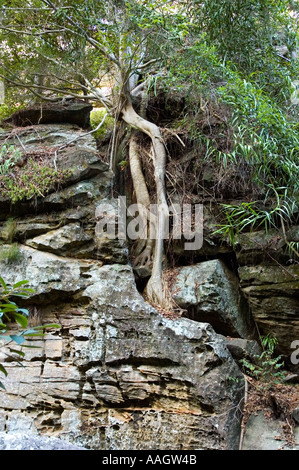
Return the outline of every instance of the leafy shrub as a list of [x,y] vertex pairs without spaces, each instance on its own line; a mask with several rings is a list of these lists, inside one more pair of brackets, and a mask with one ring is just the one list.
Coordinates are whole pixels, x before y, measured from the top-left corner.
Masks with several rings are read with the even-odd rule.
[[278,188],[278,190],[270,186],[269,193],[272,192],[271,196],[267,193],[266,197],[261,205],[261,201],[243,202],[239,204],[221,204],[225,219],[224,223],[220,224],[218,229],[214,231],[214,234],[221,234],[225,237],[228,236],[232,246],[236,241],[236,235],[244,231],[252,230],[262,228],[267,233],[270,228],[279,229],[281,224],[287,223],[291,223],[294,219],[298,211],[298,206],[295,200],[288,197],[286,188]]
[[[18,306],[15,302],[11,300],[11,297],[15,298],[18,297],[22,299],[27,298],[29,294],[34,292],[33,290],[27,287],[28,281],[26,280],[20,281],[16,283],[11,287],[7,286],[7,285],[1,276],[0,279],[0,334],[0,338],[2,342],[1,346],[4,350],[4,354],[21,365],[20,360],[25,357],[25,352],[10,345],[14,344],[22,348],[31,348],[35,346],[25,343],[27,339],[34,336],[43,336],[45,328],[58,328],[61,326],[57,324],[50,324],[28,328],[28,319],[29,313],[27,309],[18,307]],[[17,334],[8,334],[9,324],[13,322],[15,321],[21,329]],[[8,373],[2,362],[0,365],[0,372],[6,376]],[[0,381],[0,387],[5,390],[4,384]]]
[[14,104],[2,104],[4,105],[0,105],[0,122],[12,115],[17,109],[20,109],[20,107]]
[[[168,87],[173,83],[178,90],[183,90],[186,97],[186,105],[184,121],[184,128],[206,155],[200,161],[207,160],[207,154],[205,147],[209,149],[208,156],[209,162],[221,175],[217,187],[220,197],[225,193],[225,189],[236,196],[245,193],[247,202],[224,207],[224,219],[217,233],[229,234],[232,241],[238,231],[249,230],[255,225],[265,229],[272,227],[279,228],[281,223],[293,223],[297,221],[299,201],[299,144],[298,123],[294,118],[293,122],[287,113],[286,101],[280,102],[268,86],[261,86],[255,69],[256,63],[252,64],[253,73],[244,73],[234,64],[220,58],[215,47],[211,47],[203,37],[190,45],[181,55],[170,59],[168,77],[160,79]],[[283,92],[287,99],[291,89],[291,72],[284,69],[285,76]],[[219,115],[221,124],[214,131],[210,123],[210,109]],[[205,118],[209,130],[203,135],[201,123]],[[245,186],[239,191],[242,180]],[[202,146],[203,137],[207,144]],[[246,183],[248,188],[246,195]]]
[[18,149],[13,146],[3,145],[0,149],[0,175],[6,175],[10,173],[12,168],[14,167],[17,162],[21,157],[21,153]]
[[7,197],[14,203],[21,200],[28,200],[34,197],[43,197],[64,183],[71,174],[71,170],[61,170],[48,166],[44,163],[35,161],[34,158],[29,158],[26,165],[15,173],[13,178],[9,175],[0,176],[0,195]]
[[281,383],[286,376],[286,373],[283,369],[284,364],[281,360],[281,356],[274,357],[274,351],[277,344],[277,338],[270,334],[269,335],[262,337],[262,345],[264,349],[262,353],[254,356],[254,361],[252,362],[246,359],[243,359],[240,361],[243,366],[245,371],[247,374],[265,384],[267,388],[272,388],[270,387],[276,384]]

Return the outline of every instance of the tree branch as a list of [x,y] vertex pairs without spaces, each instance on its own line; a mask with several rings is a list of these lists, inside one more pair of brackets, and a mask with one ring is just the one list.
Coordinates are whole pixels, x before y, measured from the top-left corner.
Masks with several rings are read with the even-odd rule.
[[[11,79],[4,75],[0,74],[0,78],[1,78],[18,87],[20,87],[28,89],[33,92],[35,91],[32,89],[37,89],[49,91],[53,91],[58,93],[67,94],[73,98],[84,99],[96,100],[99,99],[99,96],[93,95],[82,95],[73,93],[69,90],[65,90],[61,88],[50,87],[34,84],[28,84],[20,82],[16,82],[15,80]],[[42,95],[38,95],[42,98],[44,99],[46,98]]]
[[138,71],[142,70],[152,64],[158,62],[156,61],[162,60],[157,58],[158,59],[152,59],[145,63],[140,65],[137,67],[136,68],[137,72]]
[[64,29],[56,30],[47,30],[35,33],[29,31],[17,30],[7,27],[0,25],[0,29],[6,31],[16,34],[23,35],[36,36],[40,36],[44,34],[62,33],[63,32],[65,31],[65,27]]
[[[114,54],[110,53],[104,48],[102,44],[93,38],[89,36],[83,28],[74,21],[71,17],[67,15],[65,18],[75,29],[79,29],[81,32],[81,36],[85,38],[87,42],[88,42],[92,45],[103,54],[106,58],[114,63],[119,66],[120,65],[118,60],[117,59]],[[41,0],[44,4],[51,7],[56,12],[60,11],[59,10],[50,0]],[[73,34],[74,33],[76,32],[72,30]]]

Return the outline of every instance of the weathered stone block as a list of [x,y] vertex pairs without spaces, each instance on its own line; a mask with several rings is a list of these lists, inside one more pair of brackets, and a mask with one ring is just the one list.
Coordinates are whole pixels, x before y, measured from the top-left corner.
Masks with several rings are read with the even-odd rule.
[[12,124],[16,126],[28,126],[41,124],[62,123],[70,123],[75,124],[83,128],[89,127],[90,123],[90,113],[93,108],[89,103],[79,102],[65,102],[61,101],[56,103],[40,103],[33,106],[16,111],[13,115],[3,121],[5,124]]
[[239,287],[239,283],[237,278],[225,265],[222,261],[216,259],[176,269],[172,275],[171,290],[173,298],[177,305],[187,311],[185,315],[190,317],[197,321],[201,321],[210,323],[218,333],[233,336],[239,336],[245,338],[254,338],[255,332],[250,312],[246,301]]
[[277,351],[285,356],[286,361],[289,362],[292,351],[291,345],[294,340],[298,340],[299,336],[299,265],[291,265],[286,267],[280,266],[257,265],[259,266],[244,266],[239,268],[240,281],[244,294],[248,299],[252,312],[262,334],[274,334],[278,341]]
[[39,250],[53,253],[58,255],[79,257],[82,247],[93,241],[93,237],[85,232],[79,223],[72,223],[55,230],[51,230],[44,234],[36,237],[26,242],[27,245]]

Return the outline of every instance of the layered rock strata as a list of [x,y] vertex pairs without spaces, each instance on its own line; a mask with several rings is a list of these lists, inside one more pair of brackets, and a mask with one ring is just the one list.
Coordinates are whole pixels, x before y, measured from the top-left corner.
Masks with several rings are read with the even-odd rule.
[[[261,351],[256,341],[256,325],[275,332],[286,356],[290,353],[287,342],[298,333],[297,298],[297,266],[288,267],[288,274],[262,259],[259,250],[240,240],[240,251],[236,253],[240,269],[233,272],[223,256],[231,256],[232,248],[221,244],[210,234],[199,254],[201,258],[196,264],[175,268],[170,288],[175,301],[184,316],[171,317],[149,305],[137,289],[134,272],[130,264],[128,241],[121,239],[111,239],[104,233],[96,233],[97,209],[104,200],[116,206],[112,191],[113,176],[99,154],[93,137],[72,124],[49,124],[21,128],[17,133],[3,133],[0,140],[32,150],[45,146],[55,152],[55,165],[60,169],[73,169],[63,187],[45,197],[12,205],[5,197],[0,200],[0,228],[3,254],[12,241],[18,245],[18,255],[15,260],[2,256],[0,274],[10,284],[26,279],[34,292],[24,304],[30,311],[29,325],[59,323],[61,328],[47,331],[45,337],[30,340],[38,349],[27,349],[23,368],[6,359],[3,348],[0,355],[9,374],[3,381],[7,391],[0,390],[0,432],[59,438],[73,445],[95,450],[156,449],[238,449],[244,390],[244,380],[238,364],[241,357],[251,357]],[[13,240],[6,239],[6,220],[13,216],[15,226]]]

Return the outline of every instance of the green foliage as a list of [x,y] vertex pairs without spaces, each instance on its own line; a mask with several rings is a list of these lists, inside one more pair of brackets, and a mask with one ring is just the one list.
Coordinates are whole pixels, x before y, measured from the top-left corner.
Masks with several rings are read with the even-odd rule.
[[[246,179],[241,190],[246,194],[246,183],[248,187],[248,194],[245,201],[238,204],[222,206],[224,218],[223,223],[219,225],[217,232],[229,237],[234,244],[236,233],[258,227],[267,230],[271,227],[280,227],[281,221],[288,223],[296,222],[298,216],[299,172],[299,145],[298,122],[289,118],[286,107],[281,107],[281,100],[285,103],[291,92],[291,71],[286,71],[286,80],[280,90],[281,99],[267,86],[260,87],[256,72],[246,74],[230,62],[221,60],[215,44],[211,47],[207,41],[207,37],[204,36],[193,41],[177,55],[169,60],[169,72],[166,78],[161,77],[161,82],[167,90],[174,83],[177,90],[183,93],[187,100],[184,118],[179,125],[203,150],[202,161],[207,161],[216,168],[231,192],[235,185],[230,175],[236,175]],[[214,109],[222,117],[223,123],[214,131],[209,122],[209,115]],[[211,135],[204,135],[202,129],[198,124],[205,118]],[[236,194],[240,193],[238,184]]]
[[29,158],[25,167],[16,172],[13,179],[11,176],[4,176],[0,177],[0,181],[1,185],[0,190],[0,195],[1,195],[10,199],[12,203],[22,200],[29,200],[35,197],[43,197],[63,184],[71,174],[71,170],[62,170],[56,169],[45,164],[39,163],[32,158]]
[[[7,285],[2,277],[0,277],[0,338],[2,342],[1,348],[4,350],[4,354],[11,360],[15,360],[17,364],[22,365],[21,360],[26,356],[22,348],[30,348],[35,347],[25,342],[30,338],[37,336],[43,337],[44,333],[44,330],[48,328],[58,328],[61,326],[57,324],[50,324],[28,328],[28,319],[29,313],[26,308],[20,308],[12,299],[18,298],[23,299],[27,298],[34,291],[26,286],[28,283],[27,279],[16,283],[11,287]],[[15,334],[10,334],[8,331],[10,326],[13,322],[17,323],[20,331]],[[0,363],[0,372],[6,376],[9,375],[3,363]],[[0,387],[5,390],[4,384],[0,381]],[[22,349],[16,349],[16,347],[20,347]],[[17,345],[13,347],[12,345]]]
[[[176,83],[189,99],[186,109],[192,117],[201,111],[201,101],[207,102],[212,101],[229,107],[230,113],[230,119],[227,124],[232,129],[233,135],[232,140],[233,152],[220,151],[217,158],[219,163],[223,160],[224,166],[230,159],[234,164],[244,162],[252,166],[255,171],[254,177],[256,181],[266,185],[272,183],[271,178],[279,181],[278,186],[288,186],[292,188],[294,183],[296,193],[298,186],[299,164],[298,166],[299,140],[297,122],[290,121],[282,108],[278,105],[277,101],[269,96],[266,89],[259,88],[254,81],[255,77],[253,73],[246,79],[228,63],[221,61],[217,55],[215,49],[208,46],[205,40],[198,40],[178,57],[174,57],[170,64],[168,76],[164,82],[166,87],[170,86],[171,82]],[[291,93],[291,82],[289,82],[289,90]],[[213,86],[213,82],[218,84]]]
[[282,369],[284,364],[281,360],[281,356],[275,357],[273,358],[271,354],[267,351],[265,351],[260,355],[255,357],[255,364],[245,359],[242,359],[241,362],[246,372],[249,375],[265,384],[268,389],[275,384],[281,383],[286,376],[286,372]]
[[[12,27],[10,32],[2,31],[0,35],[2,46],[0,51],[1,63],[1,71],[6,77],[6,94],[5,101],[10,100],[12,89],[14,94],[14,101],[25,106],[33,98],[42,97],[45,87],[54,87],[59,81],[63,91],[69,91],[71,87],[68,83],[79,77],[77,73],[81,67],[86,70],[86,77],[90,78],[89,70],[94,71],[93,63],[88,56],[84,47],[84,41],[78,41],[77,36],[73,38],[69,35],[68,42],[56,34],[46,34],[39,37],[38,33],[43,24],[50,24],[56,17],[48,10],[40,0],[29,2],[7,2],[3,0],[0,11],[1,19]],[[64,75],[60,81],[58,77],[61,70],[59,62],[63,56],[65,61],[71,64],[69,71],[64,67]],[[27,38],[21,34],[30,23],[32,31]],[[24,87],[18,90],[13,84],[19,83],[21,75],[24,80]],[[38,86],[32,90],[25,85],[34,83]],[[47,59],[52,64],[51,71],[47,66]]]
[[278,344],[278,341],[276,337],[271,333],[270,333],[265,336],[262,336],[261,338],[261,342],[264,349],[272,355],[274,352],[275,348]]
[[288,242],[288,252],[289,256],[293,257],[296,261],[299,261],[299,241],[292,241]]
[[264,351],[259,355],[255,355],[253,362],[243,359],[240,361],[246,373],[252,377],[258,380],[265,385],[266,388],[270,388],[274,385],[282,382],[286,378],[286,373],[283,369],[284,364],[281,360],[281,356],[274,357],[275,348],[278,343],[277,338],[270,334],[266,336],[260,337]]
[[234,150],[230,153],[219,153],[218,160],[222,165],[226,165],[228,160],[234,165],[239,165],[245,162],[251,169],[251,177],[260,193],[264,198],[264,209],[259,209],[257,202],[242,203],[240,207],[232,206],[225,206],[226,222],[220,229],[223,233],[231,232],[229,234],[262,225],[267,230],[270,226],[279,227],[281,218],[285,223],[294,221],[298,213],[299,169],[299,138],[297,124],[289,121],[283,111],[260,90],[248,82],[237,78],[230,80],[226,86],[221,87],[218,91],[221,100],[235,109],[231,123],[237,130],[234,135]]
[[0,175],[6,175],[10,173],[12,168],[14,167],[17,162],[21,157],[21,153],[18,149],[13,146],[3,145],[0,149]]
[[9,100],[6,96],[5,100],[6,98],[7,103],[2,105],[0,105],[0,125],[2,121],[12,115],[18,108],[21,109],[15,104],[8,104]]
[[[90,115],[90,123],[92,130],[96,130],[94,133],[93,132],[94,137],[98,139],[102,139],[106,137],[113,130],[115,121],[113,117],[109,116],[109,115],[106,117],[107,112],[105,108],[97,108],[93,109]],[[98,125],[99,126],[104,119],[105,117],[105,120],[99,129],[97,130]]]
[[[254,83],[240,78],[237,73],[232,73],[225,85],[218,88],[217,93],[222,102],[229,105],[233,111],[231,122],[233,128],[239,130],[234,139],[238,142],[239,135],[244,132],[244,125],[246,129],[245,137],[252,148],[249,157],[251,161],[260,166],[266,172],[270,158],[272,171],[276,170],[276,176],[274,172],[272,177],[277,176],[283,178],[282,181],[288,181],[288,177],[292,177],[292,171],[298,172],[298,148],[299,140],[298,136],[297,123],[289,120],[284,112],[273,99],[269,98],[263,90],[256,87]],[[295,174],[294,182],[298,175]]]
[[[234,63],[239,70],[246,74],[254,74],[254,80],[261,87],[266,86],[271,94],[279,95],[287,83],[290,75],[294,78],[296,74],[296,65],[292,59],[292,52],[296,49],[297,23],[289,14],[289,0],[283,0],[276,1],[270,0],[220,0],[206,0],[201,8],[196,11],[197,15],[201,18],[205,25],[206,38],[209,44],[214,44],[221,58]],[[281,58],[277,52],[276,47],[282,44],[287,45],[288,49],[288,54],[286,59]]]
[[277,188],[270,187],[261,208],[261,201],[243,202],[237,205],[225,204],[221,204],[225,218],[225,222],[219,225],[218,229],[214,231],[214,234],[221,234],[224,238],[228,236],[232,245],[236,243],[236,236],[242,232],[257,229],[263,229],[267,233],[270,228],[280,229],[282,223],[291,223],[298,211],[298,207],[294,200],[290,199],[287,194],[287,188]]

